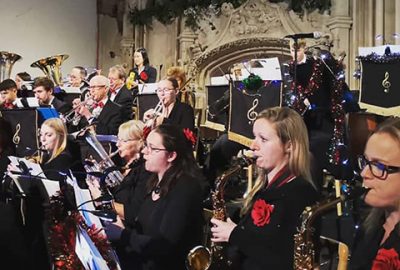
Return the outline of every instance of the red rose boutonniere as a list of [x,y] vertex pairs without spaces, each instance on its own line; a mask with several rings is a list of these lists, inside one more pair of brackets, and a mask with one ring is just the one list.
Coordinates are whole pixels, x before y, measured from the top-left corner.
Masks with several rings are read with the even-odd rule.
[[186,138],[192,145],[193,146],[195,146],[196,142],[197,138],[196,140],[196,136],[189,128],[185,128],[184,127],[183,132]]
[[380,248],[382,249],[379,249],[377,254],[373,262],[371,270],[391,270],[400,269],[400,260],[399,255],[394,248],[388,249]]
[[149,78],[147,73],[143,71],[140,73],[140,79],[145,82],[149,79],[147,78]]
[[265,202],[263,199],[258,199],[254,204],[251,212],[251,216],[255,225],[259,227],[269,224],[271,214],[274,208],[274,206]]

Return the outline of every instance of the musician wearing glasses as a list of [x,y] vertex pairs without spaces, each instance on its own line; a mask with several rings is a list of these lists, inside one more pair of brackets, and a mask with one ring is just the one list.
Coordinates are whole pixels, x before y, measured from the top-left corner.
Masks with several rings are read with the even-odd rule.
[[108,94],[110,99],[114,102],[122,106],[123,108],[123,117],[124,117],[123,121],[125,122],[132,119],[133,109],[132,111],[133,102],[133,98],[132,91],[128,90],[125,84],[126,77],[126,73],[124,68],[120,65],[115,65],[109,69],[108,78],[110,81],[110,89]]
[[110,86],[110,82],[109,79],[101,75],[95,75],[90,81],[90,95],[93,101],[90,106],[91,107],[82,105],[80,99],[76,99],[72,102],[75,109],[75,113],[82,116],[77,128],[82,128],[90,124],[95,124],[97,134],[110,135],[116,135],[118,131],[118,127],[122,122],[122,107],[109,99],[107,94]]
[[148,182],[146,196],[138,214],[135,225],[125,227],[119,222],[106,226],[106,233],[110,239],[119,239],[121,243],[126,246],[126,250],[130,250],[131,260],[137,263],[137,267],[129,269],[185,269],[185,257],[192,247],[200,243],[202,232],[202,190],[200,181],[202,177],[194,158],[190,142],[186,139],[182,130],[172,125],[160,125],[148,135],[143,151],[146,169],[153,173]]
[[[156,116],[155,125],[157,126],[163,123],[167,123],[176,125],[181,128],[188,128],[194,132],[194,112],[192,107],[185,103],[180,102],[177,98],[179,91],[179,86],[177,80],[174,78],[169,78],[169,77],[165,79],[158,82],[158,86],[156,90],[158,98],[162,104],[162,110],[160,114]],[[154,110],[150,109],[144,113],[144,122],[146,122],[154,116]]]
[[58,113],[64,114],[68,112],[71,108],[68,104],[60,100],[56,97],[54,95],[54,85],[53,81],[52,81],[46,77],[39,77],[34,80],[33,89],[33,91],[38,102],[40,106],[48,107],[52,107],[57,110]]
[[355,249],[352,254],[351,266],[350,269],[400,269],[400,118],[393,118],[385,121],[375,130],[368,140],[365,148],[364,155],[359,157],[358,161],[364,186],[370,189],[366,195],[364,200],[366,204],[372,207],[360,230],[357,233],[355,240]]

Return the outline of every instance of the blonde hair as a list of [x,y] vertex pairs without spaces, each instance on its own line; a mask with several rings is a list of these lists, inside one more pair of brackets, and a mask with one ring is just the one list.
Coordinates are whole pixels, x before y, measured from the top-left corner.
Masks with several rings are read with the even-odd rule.
[[[274,107],[262,111],[258,116],[256,120],[263,119],[271,123],[275,129],[278,137],[283,145],[287,143],[291,143],[291,150],[289,154],[289,158],[288,165],[289,171],[297,177],[300,176],[311,183],[314,186],[311,179],[310,166],[310,160],[309,143],[307,131],[305,124],[302,118],[298,113],[291,109],[286,107]],[[258,177],[254,186],[248,195],[244,203],[244,206],[242,210],[242,214],[246,213],[250,208],[254,195],[263,187],[267,184],[266,170],[260,168],[259,171]]]
[[55,132],[57,136],[57,139],[56,146],[52,151],[50,158],[47,162],[47,163],[51,161],[57,157],[59,155],[66,149],[67,139],[67,130],[62,120],[58,118],[52,118],[45,120],[41,126],[45,125],[53,129],[54,129]]
[[176,66],[171,66],[173,67],[168,68],[166,76],[169,77],[175,78],[176,79],[180,79],[182,85],[179,85],[179,87],[180,87],[186,83],[186,75],[184,69],[180,67]]
[[130,139],[139,139],[142,144],[143,142],[143,134],[144,124],[142,121],[138,120],[131,120],[124,123],[119,126],[119,134],[125,136]]

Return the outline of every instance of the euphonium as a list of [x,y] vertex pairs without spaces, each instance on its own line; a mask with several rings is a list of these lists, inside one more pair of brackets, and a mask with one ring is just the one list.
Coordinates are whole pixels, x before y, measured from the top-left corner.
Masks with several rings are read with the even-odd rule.
[[0,82],[1,82],[6,79],[10,78],[12,68],[15,62],[21,59],[21,56],[17,54],[4,51],[0,51]]
[[326,211],[337,205],[337,203],[363,196],[367,193],[369,189],[362,188],[358,188],[352,189],[349,188],[347,193],[343,194],[339,197],[330,197],[323,201],[318,203],[311,207],[306,207],[301,216],[301,221],[300,228],[298,228],[298,233],[294,235],[294,270],[313,270],[315,266],[315,253],[313,237],[313,232],[315,231],[313,226],[316,218]]
[[67,59],[70,56],[66,54],[62,54],[64,55],[57,55],[41,59],[31,64],[31,67],[35,67],[39,68],[44,72],[46,76],[54,82],[56,86],[60,86],[63,84],[62,81],[62,77],[60,68],[63,61]]
[[[226,247],[227,243],[215,243],[211,242],[209,248],[204,246],[197,246],[192,249],[187,256],[186,261],[186,268],[189,270],[203,270],[212,269],[219,270],[230,269],[232,262],[227,258],[226,251]],[[227,220],[227,215],[224,197],[224,191],[227,180],[240,171],[243,166],[247,166],[253,163],[253,158],[241,157],[238,163],[226,171],[216,179],[215,186],[215,190],[211,192],[211,196],[213,209],[213,218],[225,221]]]

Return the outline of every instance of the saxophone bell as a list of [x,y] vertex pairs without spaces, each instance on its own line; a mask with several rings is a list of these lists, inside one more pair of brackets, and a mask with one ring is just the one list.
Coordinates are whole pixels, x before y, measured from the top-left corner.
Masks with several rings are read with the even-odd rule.
[[208,270],[211,265],[212,260],[212,256],[210,250],[206,247],[200,245],[195,247],[190,250],[188,254],[185,262],[187,270]]

